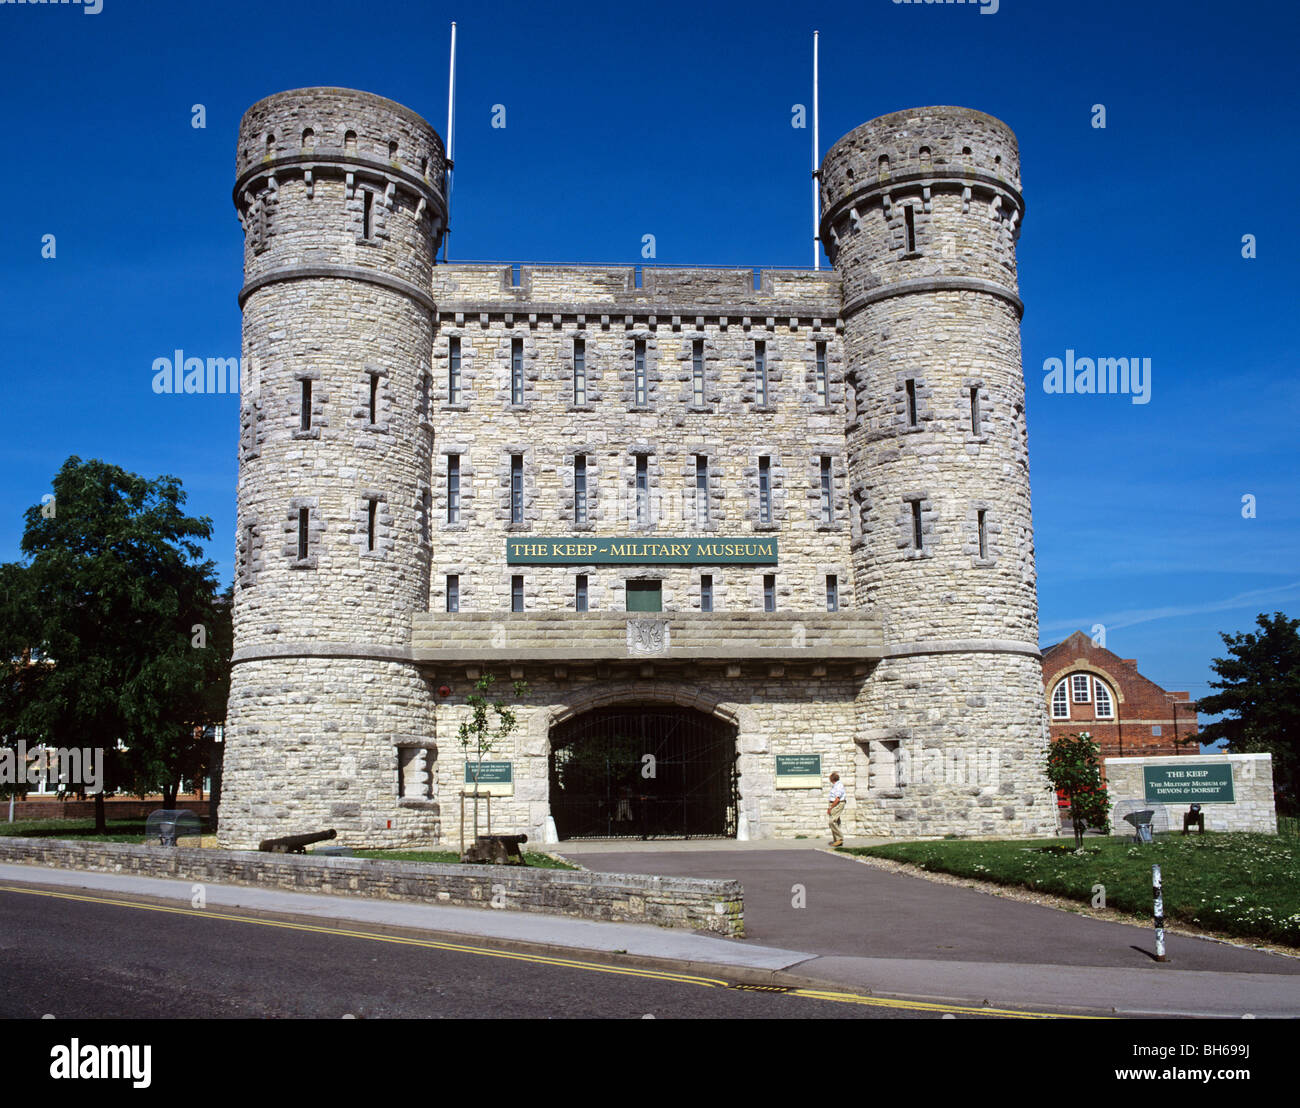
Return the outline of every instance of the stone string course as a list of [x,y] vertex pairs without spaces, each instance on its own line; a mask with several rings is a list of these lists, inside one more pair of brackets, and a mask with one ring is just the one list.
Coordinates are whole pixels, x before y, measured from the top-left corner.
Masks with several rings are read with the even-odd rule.
[[[591,708],[622,703],[692,706],[736,730],[739,835],[824,835],[825,791],[776,788],[775,755],[816,753],[846,781],[850,833],[899,836],[1053,834],[1056,815],[1042,767],[1048,732],[1037,646],[1037,602],[1015,252],[1023,212],[1016,138],[1002,122],[965,108],[924,108],[872,120],[835,143],[823,165],[824,235],[833,271],[549,266],[433,264],[443,227],[441,140],[415,113],[367,93],[307,89],[276,95],[252,107],[241,123],[236,201],[245,233],[244,352],[253,371],[241,412],[235,636],[221,843],[244,848],[267,836],[334,825],[345,843],[385,845],[455,841],[462,759],[455,736],[479,674],[528,681],[517,732],[493,759],[514,761],[515,795],[493,801],[494,825],[547,836],[550,727]],[[778,540],[778,565],[509,566],[508,538],[572,535],[643,538],[730,537]],[[667,645],[645,657],[625,610],[630,579],[659,581]],[[511,455],[523,458],[521,518],[513,520]],[[575,458],[586,458],[587,512],[577,512]],[[769,474],[771,521],[761,513],[759,469]],[[512,350],[522,353],[522,396],[512,395]],[[589,613],[575,611],[577,575],[586,576]],[[575,342],[582,351],[586,387],[575,397]],[[511,613],[513,577],[522,578],[524,613]],[[448,576],[457,577],[459,611],[448,612]],[[834,576],[840,611],[827,612],[827,579]],[[767,576],[774,577],[776,612],[764,612]],[[713,613],[703,611],[703,576],[712,577]],[[453,505],[449,474],[454,456],[460,495]],[[458,391],[452,395],[452,349],[459,351]],[[919,505],[922,543],[915,547],[913,503]],[[633,366],[645,354],[644,396]],[[638,496],[639,456],[650,487]]]
[[235,885],[454,906],[565,915],[604,921],[644,923],[706,931],[730,937],[743,937],[743,891],[736,881],[477,865],[454,865],[181,848],[165,849],[118,843],[88,843],[0,836],[0,862]]

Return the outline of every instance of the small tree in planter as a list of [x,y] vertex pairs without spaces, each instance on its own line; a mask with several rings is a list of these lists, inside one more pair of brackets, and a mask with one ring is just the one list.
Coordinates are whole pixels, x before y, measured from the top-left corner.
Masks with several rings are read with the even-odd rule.
[[[471,718],[459,725],[458,740],[467,762],[473,762],[473,807],[474,835],[477,840],[479,821],[479,787],[483,759],[498,748],[499,744],[513,732],[517,724],[517,714],[500,700],[490,700],[490,693],[496,679],[492,673],[485,673],[475,682],[474,691],[466,696],[466,703],[471,709]],[[513,686],[514,695],[518,700],[529,691],[525,681],[514,681]],[[464,852],[464,806],[461,802],[461,851]],[[496,722],[494,728],[492,718],[494,714]]]
[[1107,792],[1101,780],[1099,750],[1088,731],[1053,739],[1050,745],[1047,761],[1047,774],[1054,790],[1065,795],[1070,807],[1077,849],[1082,846],[1084,830],[1089,825],[1108,832],[1110,804]]

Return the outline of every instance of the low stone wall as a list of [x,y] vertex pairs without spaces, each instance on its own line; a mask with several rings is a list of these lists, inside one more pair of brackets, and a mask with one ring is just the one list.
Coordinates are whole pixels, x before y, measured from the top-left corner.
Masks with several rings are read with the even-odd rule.
[[[91,800],[64,800],[32,796],[27,799],[15,801],[14,820],[61,819],[94,819],[95,802]],[[151,813],[164,807],[161,798],[145,799],[127,799],[105,798],[106,820],[144,820]],[[190,811],[204,821],[209,818],[211,801],[180,797],[177,802],[177,809]],[[0,801],[0,821],[8,816],[8,801]]]
[[743,888],[735,881],[479,865],[457,865],[200,849],[167,849],[128,844],[42,839],[0,836],[0,862],[15,863],[229,885],[242,885],[433,904],[555,914],[605,921],[642,923],[702,930],[733,937],[743,937]]
[[[1196,756],[1109,757],[1104,759],[1107,788],[1112,805],[1127,800],[1145,800],[1143,767],[1154,766],[1169,766],[1181,771],[1201,767],[1230,766],[1234,799],[1232,803],[1201,802],[1206,831],[1243,831],[1277,834],[1271,754],[1208,754]],[[1163,803],[1153,801],[1146,805],[1155,810],[1163,809],[1167,817],[1169,830],[1181,832],[1184,814],[1190,808],[1187,801]],[[1133,827],[1112,811],[1113,832],[1133,834]]]

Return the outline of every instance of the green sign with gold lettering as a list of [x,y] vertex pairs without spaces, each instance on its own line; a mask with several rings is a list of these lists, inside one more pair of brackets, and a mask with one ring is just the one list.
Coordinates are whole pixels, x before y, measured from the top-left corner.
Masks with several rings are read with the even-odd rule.
[[506,540],[507,564],[530,565],[601,564],[620,565],[681,564],[777,564],[777,538],[663,538],[629,537],[601,538],[581,536],[559,538],[511,537]]

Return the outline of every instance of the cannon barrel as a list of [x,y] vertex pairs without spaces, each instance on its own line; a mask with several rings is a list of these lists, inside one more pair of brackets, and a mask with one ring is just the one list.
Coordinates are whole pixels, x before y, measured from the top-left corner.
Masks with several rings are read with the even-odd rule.
[[322,832],[298,834],[264,840],[259,843],[258,851],[284,853],[304,853],[304,848],[309,844],[336,838],[336,829],[329,829]]

